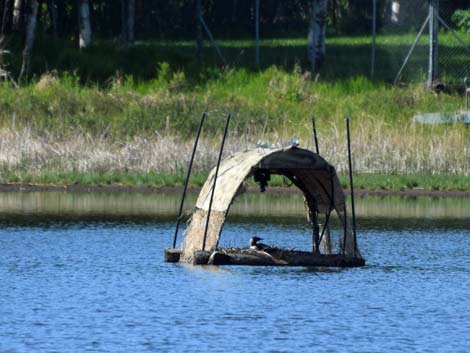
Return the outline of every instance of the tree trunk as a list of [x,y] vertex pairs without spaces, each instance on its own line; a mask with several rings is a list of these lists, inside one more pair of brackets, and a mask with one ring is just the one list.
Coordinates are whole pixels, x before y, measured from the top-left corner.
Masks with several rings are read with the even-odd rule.
[[120,40],[123,45],[127,45],[128,32],[127,25],[128,27],[127,14],[127,5],[126,0],[120,0],[121,10],[121,31]]
[[12,26],[14,30],[18,30],[20,29],[22,24],[23,6],[23,1],[21,0],[15,0],[14,2],[13,15]]
[[18,81],[21,81],[24,76],[28,75],[29,69],[30,58],[34,43],[36,26],[37,22],[37,16],[38,12],[39,4],[37,0],[29,0],[27,11],[27,22],[26,35],[25,46],[23,52],[23,60],[19,78]]
[[400,17],[400,2],[398,1],[392,1],[391,6],[391,17],[390,19],[392,23],[399,23]]
[[135,36],[135,0],[128,0],[127,22],[127,44],[131,46],[134,42]]
[[80,31],[79,40],[79,47],[84,48],[88,47],[91,43],[92,37],[92,32],[90,20],[90,16],[89,1],[87,0],[79,0],[79,27]]
[[58,36],[65,36],[66,34],[66,29],[65,22],[66,18],[67,18],[65,9],[65,5],[63,1],[57,1],[56,3],[55,1],[57,16],[57,30]]
[[0,18],[0,31],[2,26],[3,20],[3,18],[4,4],[5,1],[4,0],[0,0],[0,13],[2,16]]
[[316,73],[324,61],[326,53],[326,31],[327,9],[327,0],[312,0],[312,17],[309,34],[308,35],[308,56],[311,64],[312,74]]
[[48,7],[51,24],[51,27],[52,33],[55,38],[57,37],[58,29],[57,30],[58,22],[58,10],[55,3],[55,0],[49,0],[48,3]]
[[337,34],[338,31],[338,16],[337,11],[338,7],[337,0],[332,0],[332,24],[334,29]]
[[2,18],[1,35],[4,35],[8,30],[9,19],[10,13],[11,1],[13,0],[5,0],[4,3]]

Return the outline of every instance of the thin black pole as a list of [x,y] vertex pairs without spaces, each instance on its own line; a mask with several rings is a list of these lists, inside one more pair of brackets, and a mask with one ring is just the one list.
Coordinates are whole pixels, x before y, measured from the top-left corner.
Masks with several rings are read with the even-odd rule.
[[353,233],[354,239],[354,250],[357,250],[357,243],[356,226],[355,207],[353,179],[352,162],[351,146],[350,129],[350,118],[348,115],[347,122],[347,134],[348,154],[349,168],[350,190],[351,196],[352,218]]
[[344,256],[345,253],[347,237],[347,229],[348,225],[347,216],[347,209],[346,204],[345,202],[343,213],[344,211],[343,228],[343,240],[341,252]]
[[322,240],[325,232],[328,227],[328,225],[331,213],[335,207],[335,199],[334,176],[335,174],[333,166],[331,170],[330,168],[330,174],[331,190],[330,209],[328,213],[326,215],[325,223],[323,229],[321,233],[320,240],[320,244]]
[[316,149],[316,153],[319,154],[319,147],[317,133],[315,121],[315,117],[313,115],[312,117],[312,124],[314,136],[315,145]]
[[226,123],[220,149],[216,168],[214,178],[209,205],[208,213],[207,215],[205,228],[203,242],[202,247],[202,251],[205,251],[205,247],[206,243],[207,235],[212,207],[213,199],[216,187],[216,184],[220,165],[224,147],[230,121],[231,116],[229,113],[226,118]]
[[203,125],[207,114],[205,111],[202,115],[193,148],[192,153],[189,164],[186,177],[183,191],[178,213],[177,220],[174,237],[173,244],[173,248],[175,248],[177,240],[179,228],[181,220],[181,216],[183,208],[190,176],[192,169],[193,162],[198,144]]

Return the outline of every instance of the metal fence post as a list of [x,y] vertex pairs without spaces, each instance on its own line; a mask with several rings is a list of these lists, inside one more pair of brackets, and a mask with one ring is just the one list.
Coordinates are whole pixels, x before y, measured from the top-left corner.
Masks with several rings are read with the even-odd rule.
[[196,16],[196,34],[197,58],[199,62],[202,62],[203,36],[201,20],[202,16],[201,5],[201,0],[196,0],[196,10],[195,8]]
[[374,80],[375,76],[376,56],[376,41],[377,19],[377,0],[372,0],[372,42],[371,63],[371,80]]
[[468,77],[466,77],[464,78],[465,96],[465,110],[468,115],[469,112],[469,92],[468,81]]
[[255,22],[256,20],[255,26],[256,46],[255,63],[257,68],[259,68],[260,64],[260,35],[259,28],[260,22],[259,24],[260,18],[260,0],[256,0],[255,9]]
[[428,87],[431,88],[433,84],[437,79],[438,73],[438,10],[438,6],[439,0],[430,0],[429,12],[429,19],[430,17],[429,26],[429,56],[428,79]]

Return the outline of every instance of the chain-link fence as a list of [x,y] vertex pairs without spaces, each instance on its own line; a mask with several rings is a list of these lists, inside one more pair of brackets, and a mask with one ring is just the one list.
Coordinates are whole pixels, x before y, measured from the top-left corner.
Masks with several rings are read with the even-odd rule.
[[[61,50],[57,56],[55,46],[62,49],[66,42],[59,43],[49,40],[51,32],[65,41],[77,38],[75,24],[68,26],[69,19],[76,18],[73,1],[42,2],[37,17],[37,36],[29,36],[36,41],[32,58],[32,74],[39,75],[49,69],[79,70],[83,76],[96,77],[105,80],[116,71],[128,73],[139,79],[153,77],[156,62],[167,62],[176,67],[219,66],[254,68],[265,68],[274,65],[287,70],[298,69],[314,71],[326,82],[362,76],[393,83],[426,82],[452,84],[461,83],[470,73],[470,0],[174,0],[163,2],[156,0],[136,0],[135,17],[137,48],[142,48],[144,56],[128,50],[141,65],[128,65],[124,55],[113,62],[95,66],[96,60],[90,56],[90,64],[82,58],[92,54],[93,49],[77,55],[70,50]],[[13,5],[27,1],[0,1],[0,8],[4,11],[0,19],[0,34],[4,32],[13,36],[7,42],[11,54],[7,64],[15,74],[20,71],[21,55],[24,45],[22,39],[27,26],[26,18],[28,11],[24,8],[23,15],[18,17]],[[109,39],[118,34],[121,38],[125,29],[124,10],[119,17],[119,7],[106,0],[91,1],[91,22],[95,38]],[[15,17],[22,25],[15,26]],[[54,16],[55,9],[62,15]],[[85,63],[77,68],[80,62]]]
[[428,82],[434,85],[442,83],[449,84],[457,84],[462,83],[464,78],[470,74],[470,37],[468,33],[470,21],[470,1],[461,1],[458,7],[454,1],[446,0],[434,1],[426,0],[396,1],[378,0],[377,17],[381,23],[377,32],[376,59],[376,78],[398,83],[403,82]]
[[[329,0],[328,5],[328,14],[326,20],[326,58],[319,72],[321,78],[332,80],[360,76],[370,77],[377,80],[395,83],[428,82],[434,84],[460,84],[470,74],[470,0]],[[206,60],[222,61],[235,66],[260,66],[279,65],[286,68],[299,64],[309,70],[307,56],[306,37],[314,7],[321,1],[300,1],[297,10],[290,9],[289,15],[283,16],[282,11],[277,15],[266,15],[269,10],[266,2],[260,0],[252,2],[252,7],[246,9],[246,20],[242,27],[251,31],[253,35],[242,42],[232,42],[225,40],[230,31],[230,24],[225,32],[218,24],[217,19],[202,11],[205,21],[202,32],[211,31],[215,41],[207,41],[203,53]],[[260,35],[259,51],[256,50],[255,32]],[[286,33],[293,38],[283,38]],[[287,31],[282,32],[283,26]]]
[[443,6],[452,4],[452,0],[441,1],[439,12],[439,39],[437,76],[439,80],[445,83],[461,83],[465,77],[470,77],[470,1],[466,1],[465,9],[454,10],[449,6]]

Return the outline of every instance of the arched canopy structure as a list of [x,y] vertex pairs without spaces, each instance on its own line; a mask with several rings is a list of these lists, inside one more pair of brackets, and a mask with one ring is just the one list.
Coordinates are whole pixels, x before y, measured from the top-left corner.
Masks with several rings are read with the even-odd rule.
[[318,235],[318,226],[316,220],[318,213],[330,214],[333,210],[337,212],[345,228],[344,247],[348,255],[354,256],[356,247],[353,241],[351,232],[347,229],[346,206],[344,194],[334,168],[320,156],[308,150],[292,146],[284,149],[258,148],[235,154],[222,161],[217,178],[210,215],[210,220],[206,233],[206,225],[215,174],[215,167],[211,172],[199,195],[189,227],[186,231],[182,254],[183,258],[190,259],[195,251],[213,249],[217,247],[223,225],[231,204],[242,189],[245,179],[251,176],[260,181],[260,185],[269,178],[270,174],[278,174],[286,177],[303,192],[308,209],[309,217]]

